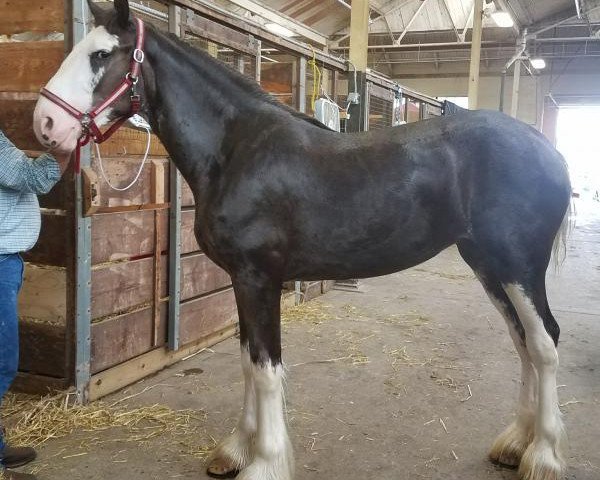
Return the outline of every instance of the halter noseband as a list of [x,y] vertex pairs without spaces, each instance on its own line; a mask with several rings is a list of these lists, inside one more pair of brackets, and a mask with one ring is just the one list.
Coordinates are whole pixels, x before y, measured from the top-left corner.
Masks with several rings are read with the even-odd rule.
[[[61,98],[45,88],[41,89],[40,94],[64,110],[80,122],[82,129],[82,134],[78,140],[76,149],[74,169],[76,174],[80,174],[80,166],[81,148],[91,141],[99,144],[107,140],[132,116],[139,112],[141,101],[136,88],[139,78],[141,66],[144,61],[145,26],[142,20],[135,18],[137,26],[136,44],[132,57],[130,69],[115,90],[101,103],[86,113],[80,111]],[[118,101],[127,91],[131,91],[130,102],[131,107],[129,113],[119,118],[103,134],[95,122],[98,115]]]

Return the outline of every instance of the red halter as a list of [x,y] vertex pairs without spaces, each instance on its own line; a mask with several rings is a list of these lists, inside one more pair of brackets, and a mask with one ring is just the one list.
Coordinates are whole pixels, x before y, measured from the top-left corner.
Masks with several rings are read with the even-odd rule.
[[[81,147],[87,145],[91,140],[96,143],[102,143],[108,139],[132,116],[138,113],[140,109],[140,97],[136,89],[139,78],[141,67],[145,57],[143,49],[145,40],[145,30],[143,21],[136,18],[137,27],[136,44],[133,54],[130,69],[118,87],[103,101],[91,110],[84,113],[78,110],[61,98],[45,88],[41,89],[40,94],[60,107],[79,121],[82,127],[82,134],[77,143],[74,168],[76,174],[80,174],[80,167]],[[130,100],[131,104],[130,113],[119,118],[103,133],[96,124],[95,120],[101,113],[120,99],[129,89],[131,93]]]

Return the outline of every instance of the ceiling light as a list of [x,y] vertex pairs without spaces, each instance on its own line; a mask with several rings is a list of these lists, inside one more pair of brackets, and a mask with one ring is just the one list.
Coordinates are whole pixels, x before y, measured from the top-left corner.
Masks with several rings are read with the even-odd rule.
[[530,60],[531,65],[536,69],[539,70],[543,69],[546,67],[546,63],[544,59],[542,58],[534,58]]
[[291,37],[295,36],[295,33],[289,29],[283,26],[276,23],[268,23],[264,25],[265,28],[273,33],[286,37]]
[[496,11],[491,14],[492,19],[493,19],[498,27],[507,28],[511,27],[515,24],[511,16],[508,12],[500,11]]

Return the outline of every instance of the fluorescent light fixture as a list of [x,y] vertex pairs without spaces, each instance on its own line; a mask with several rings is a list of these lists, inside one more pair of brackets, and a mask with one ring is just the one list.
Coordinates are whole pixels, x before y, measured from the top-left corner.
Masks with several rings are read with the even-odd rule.
[[264,25],[265,28],[273,33],[286,37],[292,37],[296,35],[294,32],[287,28],[283,26],[276,23],[268,23]]
[[542,58],[534,58],[530,60],[531,65],[536,69],[539,70],[543,69],[546,67],[546,63],[544,59]]
[[508,12],[500,11],[496,11],[491,14],[492,19],[493,19],[498,27],[507,28],[511,27],[515,24],[511,16]]

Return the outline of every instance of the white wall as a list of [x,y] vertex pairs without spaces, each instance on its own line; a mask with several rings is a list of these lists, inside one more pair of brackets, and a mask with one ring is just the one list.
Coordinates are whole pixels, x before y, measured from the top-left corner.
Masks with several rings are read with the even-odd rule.
[[[530,76],[522,69],[525,74],[521,77],[519,101],[518,118],[523,121],[539,128],[541,124],[541,119],[544,97],[549,93],[556,95],[563,95],[600,96],[600,66],[595,65],[585,71],[573,65],[573,68],[565,68],[555,72],[551,75],[546,73],[535,78]],[[468,78],[464,76],[445,77],[403,78],[399,75],[395,78],[399,83],[416,90],[435,97],[468,96]],[[500,76],[490,76],[481,76],[480,82],[479,101],[479,108],[499,110],[500,86]],[[508,75],[506,79],[505,92],[504,111],[509,113],[511,104],[513,79],[512,75]]]

